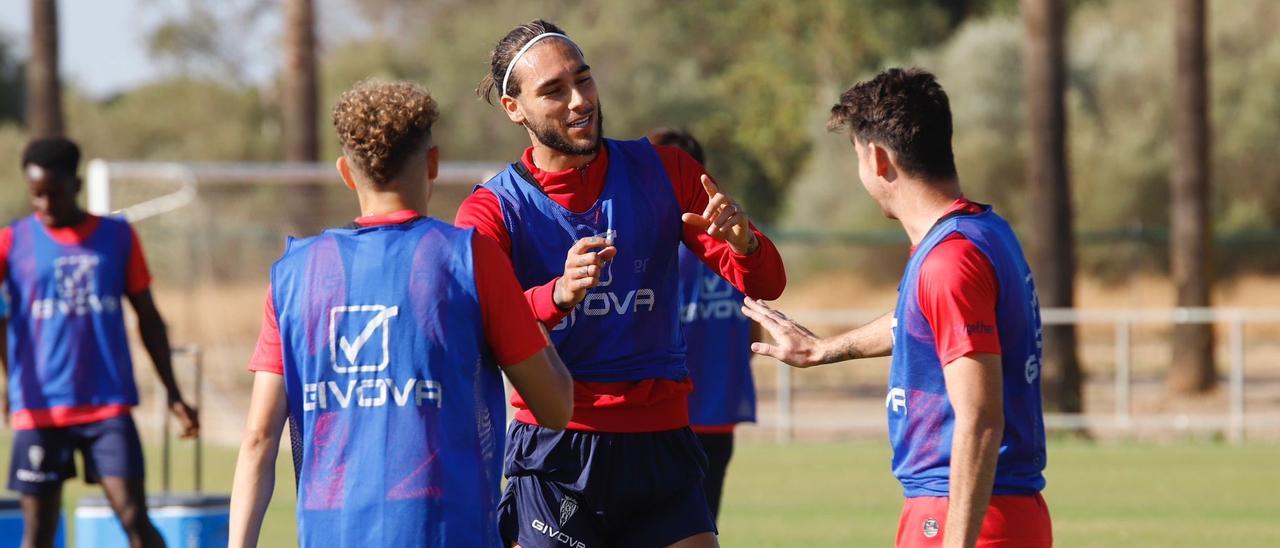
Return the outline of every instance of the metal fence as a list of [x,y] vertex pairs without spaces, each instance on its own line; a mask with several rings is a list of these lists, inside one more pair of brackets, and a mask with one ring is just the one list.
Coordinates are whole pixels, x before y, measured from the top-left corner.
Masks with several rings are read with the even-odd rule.
[[[1267,417],[1247,417],[1245,401],[1246,343],[1246,326],[1260,324],[1280,325],[1280,309],[1192,308],[1148,309],[1080,309],[1042,308],[1042,323],[1046,325],[1112,325],[1115,333],[1114,412],[1081,414],[1055,413],[1046,414],[1046,428],[1080,430],[1102,427],[1115,428],[1132,432],[1140,428],[1164,426],[1221,431],[1232,445],[1243,443],[1248,426],[1258,423]],[[1172,325],[1177,324],[1215,324],[1227,328],[1228,364],[1227,395],[1228,406],[1221,414],[1135,416],[1132,409],[1133,369],[1133,328],[1140,325]],[[798,424],[793,405],[793,368],[777,362],[776,402],[777,410],[775,417],[762,417],[761,426],[774,428],[777,442],[786,443],[792,440]],[[788,312],[789,316],[810,327],[861,325],[881,315],[884,311],[858,310]],[[822,429],[838,429],[850,425],[848,420],[832,423],[815,422],[804,427]]]

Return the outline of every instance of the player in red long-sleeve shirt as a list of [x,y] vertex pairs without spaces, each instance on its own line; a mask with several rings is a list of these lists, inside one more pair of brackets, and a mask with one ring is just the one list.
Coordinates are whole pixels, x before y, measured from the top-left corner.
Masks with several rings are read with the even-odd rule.
[[508,252],[535,316],[545,323],[575,381],[575,413],[565,433],[539,428],[516,395],[517,416],[510,429],[506,473],[510,481],[498,514],[505,541],[527,547],[560,545],[715,546],[715,527],[701,485],[705,457],[688,425],[687,397],[690,390],[678,317],[677,252],[681,242],[746,295],[768,300],[778,297],[786,282],[778,250],[751,223],[739,204],[723,193],[686,152],[640,141],[618,141],[602,138],[600,102],[591,71],[578,47],[554,25],[540,20],[515,28],[498,42],[480,92],[489,100],[496,95],[505,115],[528,132],[532,144],[520,160],[479,188],[460,208],[455,224],[474,227]]

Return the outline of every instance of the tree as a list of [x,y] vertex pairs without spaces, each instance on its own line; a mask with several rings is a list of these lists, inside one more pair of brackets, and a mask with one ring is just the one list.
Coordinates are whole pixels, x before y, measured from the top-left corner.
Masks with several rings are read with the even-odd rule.
[[[1171,224],[1170,253],[1171,269],[1179,307],[1204,307],[1210,304],[1212,237],[1209,209],[1209,137],[1205,0],[1179,0],[1176,4],[1175,31],[1176,79],[1174,90],[1174,152],[1172,165],[1170,219]],[[1177,324],[1173,333],[1173,359],[1167,380],[1169,390],[1179,394],[1203,393],[1212,388],[1215,381],[1212,326],[1207,324]]]
[[[1027,104],[1028,155],[1026,169],[1030,213],[1028,217],[1030,258],[1041,305],[1047,307],[1072,307],[1074,300],[1075,249],[1072,228],[1072,205],[1067,168],[1065,94],[1065,8],[1063,0],[1023,0],[1021,4],[1025,31],[1024,55]],[[1081,387],[1082,375],[1077,352],[1076,330],[1074,325],[1045,326],[1042,369],[1048,381],[1047,399],[1050,407],[1065,412],[1075,413],[1083,410]]]
[[316,57],[315,16],[313,0],[287,0],[284,4],[285,18],[284,53],[281,106],[282,110],[282,132],[284,148],[284,158],[288,161],[299,161],[312,162],[318,160],[318,86]]
[[[318,81],[316,57],[315,16],[313,0],[285,0],[284,5],[284,60],[282,69],[280,105],[281,109],[281,135],[285,161],[314,162],[319,160],[318,110]],[[304,186],[288,206],[288,216],[294,234],[311,234],[324,227],[324,189]]]
[[26,69],[26,123],[29,135],[33,138],[62,135],[64,127],[58,65],[58,21],[56,0],[32,0],[31,53]]
[[0,124],[11,121],[21,124],[23,116],[23,94],[22,89],[24,85],[23,72],[25,68],[22,63],[14,57],[12,45],[4,35],[0,34]]

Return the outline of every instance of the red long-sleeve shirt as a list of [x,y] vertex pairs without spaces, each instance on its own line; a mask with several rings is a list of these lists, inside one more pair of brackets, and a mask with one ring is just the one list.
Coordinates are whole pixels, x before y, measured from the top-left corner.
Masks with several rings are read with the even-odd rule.
[[[569,429],[617,432],[660,431],[688,425],[687,397],[693,386],[689,381],[649,380],[611,383],[575,381],[574,415]],[[716,239],[696,227],[684,225],[682,238],[685,245],[738,289],[757,299],[775,300],[786,286],[785,272],[781,257],[772,242],[752,226],[759,248],[750,255],[738,254],[725,242]],[[533,163],[533,150],[530,146],[520,159],[549,198],[571,211],[586,211],[597,201],[604,188],[609,160],[606,147],[602,147],[596,159],[583,168],[551,172],[541,170]],[[656,146],[657,153],[665,169],[682,212],[701,214],[709,200],[701,182],[705,169],[687,153],[675,147]],[[462,203],[455,220],[457,226],[476,228],[478,233],[494,239],[505,252],[511,253],[511,242],[497,197],[487,189],[480,189]],[[525,296],[536,317],[550,328],[557,324],[567,313],[555,306],[552,296],[557,278],[525,290]],[[537,423],[517,393],[511,401],[518,409],[515,419],[532,424]]]

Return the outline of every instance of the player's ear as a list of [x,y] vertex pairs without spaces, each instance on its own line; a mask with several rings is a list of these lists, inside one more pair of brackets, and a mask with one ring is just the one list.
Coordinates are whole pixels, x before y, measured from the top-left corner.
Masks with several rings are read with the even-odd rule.
[[336,168],[340,175],[345,185],[352,190],[356,190],[356,184],[352,174],[350,165],[345,155],[338,157],[336,161]]
[[438,147],[433,145],[427,150],[427,171],[428,179],[433,181],[438,177],[439,159],[439,151]]
[[504,94],[500,99],[501,106],[504,112],[512,123],[519,125],[524,125],[526,118],[517,99]]
[[872,165],[875,175],[879,177],[889,178],[889,173],[891,169],[891,156],[888,150],[876,143],[870,143],[872,160]]

